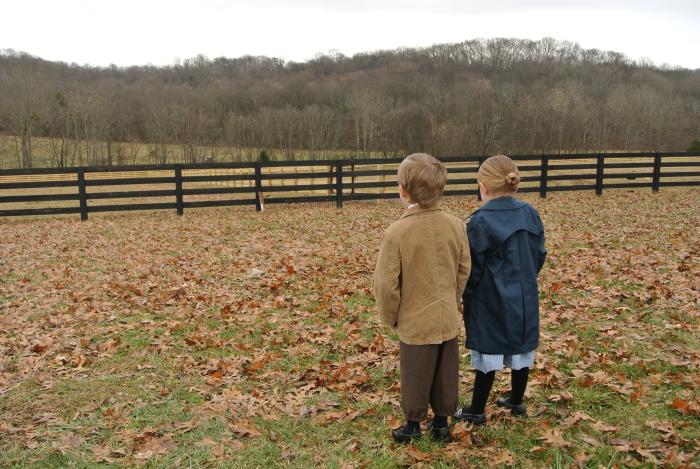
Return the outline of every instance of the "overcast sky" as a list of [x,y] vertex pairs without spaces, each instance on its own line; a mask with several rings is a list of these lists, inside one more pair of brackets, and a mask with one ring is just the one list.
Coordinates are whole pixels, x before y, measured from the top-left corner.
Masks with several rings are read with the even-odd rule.
[[658,65],[665,64],[700,69],[700,0],[619,0],[569,1],[563,0],[517,1],[436,0],[432,1],[380,0],[259,0],[255,1],[179,0],[6,0],[0,6],[3,18],[0,30],[0,49],[13,49],[51,60],[97,65],[163,65],[200,54],[213,58],[218,56],[265,55],[296,61],[308,60],[318,53],[333,50],[349,55],[359,52],[408,46],[413,47],[478,38],[505,37],[539,39],[547,37],[578,42],[582,47],[619,51],[633,59],[648,58]]

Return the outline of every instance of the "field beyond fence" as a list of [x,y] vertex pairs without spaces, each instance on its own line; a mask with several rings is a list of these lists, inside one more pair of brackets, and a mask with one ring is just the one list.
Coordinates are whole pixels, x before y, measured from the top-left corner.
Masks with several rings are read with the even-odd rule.
[[[171,209],[182,215],[186,208],[249,205],[261,211],[265,204],[305,202],[334,202],[339,209],[347,201],[397,198],[396,173],[400,158],[385,159],[236,163],[218,163],[27,169],[0,170],[0,216],[14,216],[56,214],[80,214],[82,219],[87,219],[89,213],[130,210]],[[521,174],[520,192],[538,192],[541,198],[553,191],[594,191],[599,195],[606,189],[631,188],[649,188],[657,192],[661,187],[684,186],[700,186],[700,152],[527,155],[512,156],[518,163]],[[448,183],[444,195],[477,195],[476,174],[483,157],[446,157],[441,160],[448,166]]]

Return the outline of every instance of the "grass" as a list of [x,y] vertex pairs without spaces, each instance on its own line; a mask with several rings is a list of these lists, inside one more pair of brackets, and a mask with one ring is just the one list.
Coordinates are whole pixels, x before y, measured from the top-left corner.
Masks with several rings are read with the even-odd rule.
[[[410,466],[625,467],[700,464],[697,379],[699,323],[695,285],[699,262],[688,254],[697,251],[699,191],[609,192],[602,197],[585,194],[556,194],[544,200],[524,197],[539,209],[547,229],[548,259],[540,280],[542,312],[541,344],[526,396],[530,419],[518,421],[490,402],[486,427],[455,426],[456,443],[442,447],[426,438],[407,448],[393,444],[387,430],[400,422],[397,337],[379,325],[371,291],[371,275],[382,230],[402,212],[395,203],[349,204],[341,211],[328,204],[275,206],[259,214],[246,209],[192,210],[183,220],[160,212],[97,217],[85,223],[63,218],[0,220],[3,271],[0,284],[0,467],[263,467],[401,467]],[[474,198],[447,198],[444,209],[462,218],[476,207]],[[468,402],[473,380],[464,349],[459,389],[462,402]],[[498,373],[491,399],[508,390],[508,373]],[[678,398],[687,409],[672,406]]]

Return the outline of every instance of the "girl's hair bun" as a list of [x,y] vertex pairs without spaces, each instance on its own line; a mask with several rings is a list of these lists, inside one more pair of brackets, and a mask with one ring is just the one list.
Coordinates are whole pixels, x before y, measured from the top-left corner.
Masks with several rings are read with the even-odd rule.
[[520,176],[514,172],[509,172],[505,178],[505,183],[509,186],[514,189],[519,184],[520,180]]
[[513,160],[505,155],[496,155],[489,158],[481,164],[478,173],[478,180],[486,186],[493,193],[499,195],[513,194],[517,189],[521,180],[517,166]]

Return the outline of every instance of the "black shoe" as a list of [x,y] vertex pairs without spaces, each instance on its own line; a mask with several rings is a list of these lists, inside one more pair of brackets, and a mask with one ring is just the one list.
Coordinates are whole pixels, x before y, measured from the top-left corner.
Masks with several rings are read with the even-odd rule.
[[428,431],[433,439],[441,443],[447,444],[452,442],[453,440],[451,433],[448,426],[440,427],[434,427],[432,422],[430,422],[427,427]]
[[485,413],[478,414],[474,413],[471,413],[469,407],[458,409],[453,416],[454,419],[459,420],[467,421],[477,425],[482,425],[486,423]]
[[419,427],[417,431],[412,431],[407,429],[407,425],[405,425],[396,429],[392,429],[391,433],[394,440],[399,443],[408,443],[415,439],[421,438],[421,432]]
[[527,413],[525,405],[523,403],[516,405],[511,404],[509,401],[509,396],[499,397],[496,402],[497,406],[507,408],[511,410],[511,415],[517,417],[527,417]]

